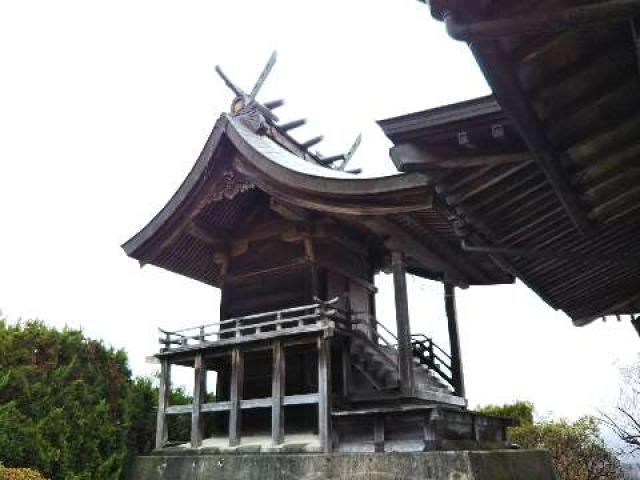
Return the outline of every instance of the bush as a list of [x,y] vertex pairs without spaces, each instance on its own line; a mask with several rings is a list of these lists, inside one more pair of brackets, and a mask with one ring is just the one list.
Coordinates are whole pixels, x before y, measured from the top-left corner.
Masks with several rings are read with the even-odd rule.
[[0,465],[0,480],[46,480],[40,473],[34,470],[26,468],[6,468]]
[[598,423],[593,417],[584,417],[572,423],[563,420],[547,421],[532,425],[513,428],[511,434],[511,439],[524,448],[543,448],[548,449],[561,479],[568,480],[617,480],[619,476],[620,464],[615,454],[607,448],[600,436],[598,428]]
[[560,478],[564,480],[619,480],[620,463],[613,451],[607,448],[600,436],[597,420],[592,417],[584,417],[572,423],[564,420],[534,422],[534,405],[529,402],[520,401],[515,403],[499,406],[492,405],[478,409],[479,412],[490,415],[505,416],[515,418],[519,423],[518,427],[508,428],[511,441],[523,448],[541,448],[549,450],[553,462]]
[[11,325],[0,318],[0,461],[7,467],[33,467],[52,480],[117,480],[125,478],[129,462],[135,454],[148,452],[152,445],[155,414],[153,409],[157,395],[150,380],[140,379],[133,381],[127,365],[127,357],[124,352],[107,347],[102,343],[84,337],[80,331],[68,329],[59,331],[33,321]]
[[523,401],[516,401],[515,403],[497,406],[498,405],[489,405],[478,409],[478,412],[488,415],[505,417],[509,417],[515,419],[521,427],[522,426],[533,425],[533,418],[534,406],[531,402]]

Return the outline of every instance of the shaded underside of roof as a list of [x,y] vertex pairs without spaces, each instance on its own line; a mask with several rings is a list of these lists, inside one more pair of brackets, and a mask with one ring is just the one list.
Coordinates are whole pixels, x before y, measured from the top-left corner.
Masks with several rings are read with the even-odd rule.
[[268,135],[255,133],[234,118],[224,115],[217,123],[198,160],[174,196],[149,224],[123,245],[125,252],[143,264],[152,264],[211,285],[220,286],[222,279],[220,263],[214,261],[217,255],[228,253],[236,240],[248,237],[263,238],[276,228],[288,228],[273,202],[283,205],[301,219],[289,221],[311,224],[327,220],[352,227],[382,245],[393,245],[406,249],[410,271],[429,278],[451,282],[460,285],[510,283],[514,277],[495,264],[487,254],[465,253],[456,240],[447,217],[432,207],[433,190],[423,173],[415,173],[375,178],[368,178],[320,167],[307,161],[281,145]]
[[[553,307],[564,311],[580,325],[602,315],[636,313],[640,310],[640,72],[636,22],[624,12],[640,11],[640,2],[620,1],[502,1],[470,2],[440,0],[431,2],[433,15],[447,20],[450,31],[466,39],[496,96],[380,122],[398,149],[396,163],[403,169],[427,173],[443,205],[467,223],[475,238],[463,233],[468,250],[490,252]],[[607,17],[593,14],[601,7],[609,9]]]

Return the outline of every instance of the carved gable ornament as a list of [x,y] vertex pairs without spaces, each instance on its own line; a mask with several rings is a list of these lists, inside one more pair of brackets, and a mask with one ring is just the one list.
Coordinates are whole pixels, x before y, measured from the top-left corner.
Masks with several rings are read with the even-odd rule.
[[228,170],[223,172],[222,177],[222,181],[215,186],[212,195],[212,200],[215,202],[225,199],[231,200],[239,194],[255,188],[255,184],[249,182],[243,177],[239,175],[233,170]]

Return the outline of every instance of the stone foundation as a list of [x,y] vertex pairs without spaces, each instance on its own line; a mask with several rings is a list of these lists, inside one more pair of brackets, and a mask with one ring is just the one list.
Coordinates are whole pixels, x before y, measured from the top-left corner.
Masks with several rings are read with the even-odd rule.
[[186,451],[162,452],[137,458],[130,476],[130,480],[557,480],[548,452],[541,450],[448,451],[412,453],[332,454],[274,454],[256,453],[215,454],[204,451],[184,450]]

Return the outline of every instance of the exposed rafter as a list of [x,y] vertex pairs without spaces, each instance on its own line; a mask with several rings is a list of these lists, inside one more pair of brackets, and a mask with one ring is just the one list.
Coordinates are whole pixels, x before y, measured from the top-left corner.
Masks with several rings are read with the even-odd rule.
[[561,202],[568,216],[579,231],[584,234],[592,230],[584,207],[572,186],[567,175],[562,166],[563,154],[555,151],[536,112],[528,101],[510,65],[499,44],[495,42],[490,43],[482,42],[481,47],[476,43],[471,43],[470,47],[485,76],[493,88],[494,93],[503,109],[517,127],[531,151],[535,154],[536,161],[545,174],[551,186]]

